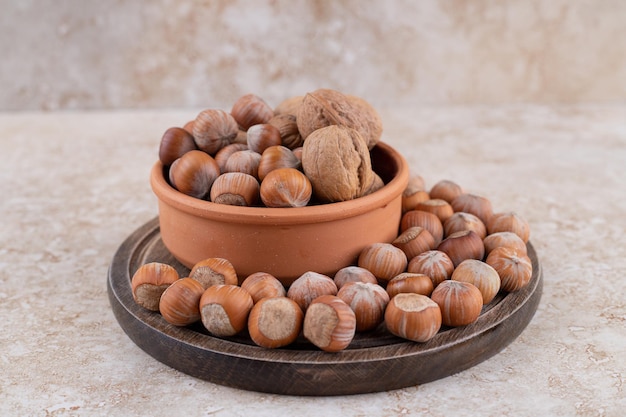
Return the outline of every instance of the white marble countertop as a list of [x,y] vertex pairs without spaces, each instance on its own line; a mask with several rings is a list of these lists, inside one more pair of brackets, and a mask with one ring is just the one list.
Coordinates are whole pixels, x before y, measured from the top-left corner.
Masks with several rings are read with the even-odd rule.
[[538,310],[525,331],[499,354],[468,370],[428,384],[393,391],[343,397],[304,398],[263,394],[224,387],[182,374],[148,356],[125,335],[112,314],[106,291],[107,268],[116,249],[130,233],[157,215],[156,201],[148,184],[148,173],[156,158],[160,136],[167,127],[182,124],[197,114],[195,110],[0,114],[0,335],[0,414],[8,416],[165,415],[266,416],[289,415],[566,416],[621,416],[626,408],[626,164],[626,105],[458,107],[383,109],[384,140],[405,154],[413,172],[422,175],[429,186],[444,178],[458,182],[468,190],[489,197],[497,211],[516,210],[531,223],[531,238],[544,270],[544,291]]

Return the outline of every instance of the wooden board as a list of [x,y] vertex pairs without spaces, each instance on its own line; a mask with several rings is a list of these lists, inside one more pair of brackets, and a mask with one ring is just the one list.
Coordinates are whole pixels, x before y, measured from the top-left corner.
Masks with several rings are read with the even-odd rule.
[[172,264],[185,277],[189,270],[177,262],[164,246],[160,238],[158,220],[155,218],[132,233],[119,247],[112,260],[108,275],[108,293],[111,306],[118,323],[134,343],[157,360],[189,375],[221,385],[261,392],[290,395],[324,396],[354,394],[392,390],[430,382],[467,369],[495,355],[517,338],[531,320],[539,304],[543,283],[542,271],[533,246],[528,243],[528,252],[533,264],[533,275],[529,285],[517,292],[506,295],[500,295],[484,308],[478,320],[468,326],[442,330],[427,343],[415,343],[398,338],[388,333],[383,325],[371,333],[357,335],[348,349],[338,353],[322,352],[302,338],[286,348],[272,350],[255,346],[247,334],[227,339],[211,337],[200,324],[182,328],[170,325],[158,314],[139,307],[132,298],[130,280],[136,269],[144,263],[156,261]]

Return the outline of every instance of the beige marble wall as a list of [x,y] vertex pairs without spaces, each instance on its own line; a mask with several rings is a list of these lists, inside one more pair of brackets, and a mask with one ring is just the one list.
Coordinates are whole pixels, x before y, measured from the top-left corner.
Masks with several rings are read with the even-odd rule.
[[500,1],[477,0],[317,1],[294,0],[138,1],[52,0],[24,1],[0,0],[0,50],[4,51],[0,67],[0,110],[100,108],[193,107],[228,106],[240,95],[253,91],[274,104],[286,97],[324,86],[363,96],[376,105],[463,104],[517,102],[580,102],[585,101],[622,102],[626,101],[626,2],[622,0],[522,0]]

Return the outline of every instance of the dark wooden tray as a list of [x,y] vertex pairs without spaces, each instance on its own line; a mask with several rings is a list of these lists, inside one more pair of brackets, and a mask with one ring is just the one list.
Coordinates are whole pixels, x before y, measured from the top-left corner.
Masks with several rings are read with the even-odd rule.
[[287,348],[272,350],[255,346],[246,333],[227,340],[210,336],[200,324],[182,328],[170,325],[158,314],[139,307],[132,298],[130,280],[136,269],[144,263],[156,261],[168,263],[176,267],[182,277],[190,271],[177,262],[164,246],[160,237],[157,217],[132,233],[117,250],[110,265],[107,284],[110,303],[117,321],[133,342],[160,362],[185,373],[217,384],[254,391],[290,395],[324,396],[354,394],[392,390],[433,381],[467,369],[497,354],[520,334],[532,319],[540,301],[543,283],[542,271],[533,246],[528,243],[528,252],[533,264],[533,275],[530,284],[518,292],[499,296],[484,308],[478,320],[468,326],[442,330],[427,343],[415,343],[398,338],[388,333],[383,325],[371,333],[357,334],[348,349],[338,353],[322,352],[302,338]]

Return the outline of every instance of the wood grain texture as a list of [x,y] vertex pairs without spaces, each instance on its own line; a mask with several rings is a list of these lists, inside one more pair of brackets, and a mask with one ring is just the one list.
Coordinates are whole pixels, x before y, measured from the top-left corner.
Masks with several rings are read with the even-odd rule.
[[172,264],[183,277],[190,271],[177,262],[160,241],[158,221],[157,217],[132,233],[119,247],[110,264],[107,283],[110,303],[118,323],[134,343],[157,360],[189,375],[218,384],[254,391],[290,395],[327,396],[365,393],[391,390],[430,382],[467,369],[497,354],[520,334],[532,319],[540,301],[543,283],[543,274],[533,245],[528,243],[528,252],[533,264],[533,276],[528,286],[514,293],[498,295],[483,311],[477,321],[467,326],[442,330],[432,339],[425,343],[417,343],[403,340],[388,333],[383,325],[372,332],[357,335],[347,350],[336,353],[322,352],[301,337],[293,344],[284,348],[272,350],[255,346],[246,333],[225,340],[208,335],[201,324],[180,328],[169,324],[157,313],[150,312],[137,305],[132,298],[130,280],[136,269],[144,263],[156,261]]

